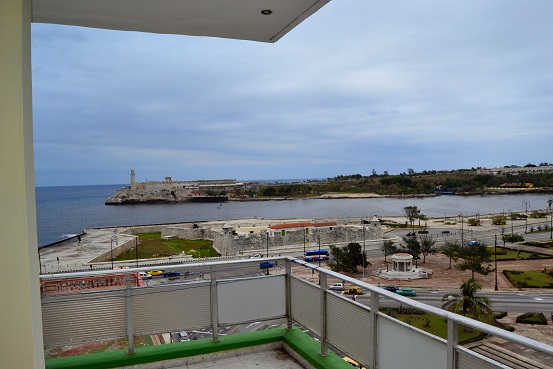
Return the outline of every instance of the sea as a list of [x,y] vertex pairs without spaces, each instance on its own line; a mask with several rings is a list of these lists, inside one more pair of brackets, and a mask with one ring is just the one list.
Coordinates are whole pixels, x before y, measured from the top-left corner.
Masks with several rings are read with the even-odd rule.
[[329,219],[336,218],[382,216],[401,216],[405,206],[417,206],[424,215],[431,217],[449,217],[461,214],[466,216],[505,212],[521,212],[548,208],[548,200],[553,198],[553,194],[476,195],[471,196],[444,195],[435,197],[389,198],[319,199],[276,200],[272,201],[235,201],[220,203],[139,204],[127,205],[104,205],[105,200],[124,184],[114,185],[36,187],[38,244],[40,248],[81,233],[87,228],[157,224],[252,218],[280,219],[303,218]]

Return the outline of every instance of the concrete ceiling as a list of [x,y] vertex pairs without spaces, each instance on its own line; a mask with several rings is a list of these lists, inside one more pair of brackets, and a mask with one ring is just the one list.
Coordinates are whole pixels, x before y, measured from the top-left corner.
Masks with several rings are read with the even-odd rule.
[[331,0],[32,0],[32,21],[38,23],[48,23],[117,30],[137,31],[155,33],[218,37],[266,42],[275,42]]

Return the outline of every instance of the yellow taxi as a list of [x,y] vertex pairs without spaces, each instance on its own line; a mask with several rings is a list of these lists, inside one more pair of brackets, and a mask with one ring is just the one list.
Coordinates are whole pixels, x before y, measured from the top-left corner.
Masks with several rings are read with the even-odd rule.
[[163,275],[163,270],[151,270],[146,273],[152,276],[159,276]]
[[343,360],[350,364],[351,365],[356,368],[365,369],[366,369],[365,367],[361,367],[359,363],[352,359],[348,357],[343,357]]

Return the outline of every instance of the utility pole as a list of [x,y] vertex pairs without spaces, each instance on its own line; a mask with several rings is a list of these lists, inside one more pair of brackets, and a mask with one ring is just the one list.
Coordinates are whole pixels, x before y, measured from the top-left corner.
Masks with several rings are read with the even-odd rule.
[[365,276],[365,225],[363,225],[363,264],[363,275],[362,277],[364,280]]

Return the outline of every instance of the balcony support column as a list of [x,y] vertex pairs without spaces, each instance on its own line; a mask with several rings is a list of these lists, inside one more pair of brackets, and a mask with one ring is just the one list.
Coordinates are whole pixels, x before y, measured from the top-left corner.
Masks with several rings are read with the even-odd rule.
[[219,342],[218,335],[218,300],[217,287],[216,270],[215,266],[210,266],[210,274],[211,278],[210,287],[211,322],[212,328],[212,342]]
[[292,274],[291,273],[292,269],[290,260],[286,259],[285,262],[285,271],[286,275],[285,284],[286,311],[287,325],[286,330],[292,330],[291,308],[291,278]]
[[447,321],[447,364],[446,369],[455,369],[456,365],[455,360],[456,362],[456,348],[458,344],[458,331],[459,325],[449,318]]
[[327,302],[326,304],[327,292],[326,288],[327,284],[327,275],[318,270],[319,274],[320,288],[320,297],[321,325],[320,330],[321,334],[320,338],[321,344],[321,356],[328,356],[327,331]]
[[128,345],[128,354],[135,354],[134,343],[134,319],[133,296],[132,281],[133,275],[130,273],[125,273],[125,307],[126,325]]
[[379,294],[372,292],[370,294],[370,307],[369,340],[369,356],[370,360],[369,365],[370,369],[376,369],[378,364],[378,326],[379,298]]
[[31,26],[32,0],[0,0],[0,167],[2,171],[0,178],[0,251],[2,255],[2,277],[0,283],[1,303],[0,326],[4,334],[0,335],[0,365],[4,368],[44,368],[44,351],[39,280],[39,264],[37,240],[33,140],[31,45]]

